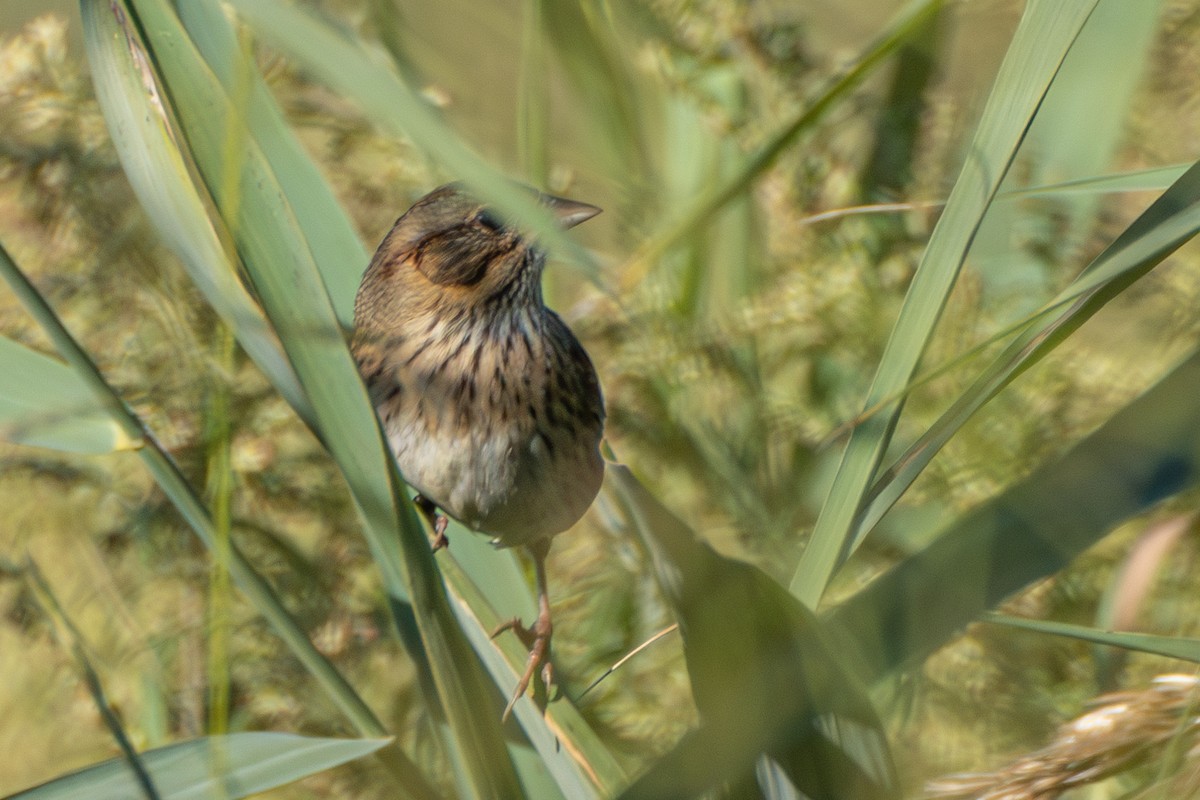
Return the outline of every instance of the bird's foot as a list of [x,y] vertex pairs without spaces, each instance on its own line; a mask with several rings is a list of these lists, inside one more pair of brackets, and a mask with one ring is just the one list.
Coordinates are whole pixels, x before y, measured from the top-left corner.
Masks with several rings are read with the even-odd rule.
[[449,539],[445,532],[448,525],[448,518],[444,515],[439,513],[435,515],[433,524],[434,535],[432,539],[432,551],[436,553],[439,549],[448,548],[449,544]]
[[516,618],[501,624],[491,634],[493,639],[505,631],[513,631],[529,651],[529,655],[524,671],[517,683],[515,690],[502,715],[502,721],[507,720],[518,700],[525,694],[535,674],[540,673],[543,682],[548,691],[553,681],[553,667],[549,657],[552,632],[552,625],[550,616],[547,609],[539,614],[532,628],[526,627]]
[[449,539],[445,532],[448,525],[448,518],[438,511],[437,507],[432,501],[419,494],[412,499],[414,504],[426,519],[433,531],[433,536],[431,540],[432,551],[436,553],[438,550],[449,547]]

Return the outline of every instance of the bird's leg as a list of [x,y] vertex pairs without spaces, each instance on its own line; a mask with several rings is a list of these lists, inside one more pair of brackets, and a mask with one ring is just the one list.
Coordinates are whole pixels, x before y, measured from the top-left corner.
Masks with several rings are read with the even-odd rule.
[[436,504],[419,493],[413,500],[414,504],[423,515],[433,530],[432,548],[434,552],[449,546],[449,540],[445,533],[448,523],[448,519],[445,515],[438,512]]
[[551,612],[547,588],[545,561],[549,551],[551,540],[547,537],[528,544],[527,548],[534,560],[538,597],[538,615],[532,628],[527,628],[516,618],[502,624],[493,631],[492,639],[505,631],[512,630],[529,650],[529,654],[525,669],[518,681],[512,697],[503,712],[502,721],[507,719],[516,703],[525,693],[534,675],[540,668],[543,681],[548,690],[553,678],[552,664],[549,659],[552,631]]

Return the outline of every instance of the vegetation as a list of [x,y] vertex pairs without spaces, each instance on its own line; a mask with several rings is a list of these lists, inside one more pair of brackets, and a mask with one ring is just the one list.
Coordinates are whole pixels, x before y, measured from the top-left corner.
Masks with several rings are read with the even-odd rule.
[[[1036,771],[1045,797],[1067,786],[1087,797],[1196,793],[1189,718],[1195,681],[1150,679],[1198,660],[1192,538],[1200,453],[1198,333],[1200,183],[1192,77],[1200,63],[1200,15],[1184,0],[1036,0],[976,5],[919,0],[896,10],[863,0],[824,20],[819,10],[713,0],[451,3],[80,0],[78,17],[39,16],[0,38],[0,271],[12,292],[0,292],[0,720],[0,792],[9,793],[113,757],[123,760],[43,789],[48,798],[122,779],[150,798],[192,783],[228,797],[539,797],[786,796],[787,782],[820,797],[922,796],[936,775],[976,770],[929,786],[944,796],[974,796]],[[597,506],[550,553],[558,696],[537,693],[502,728],[499,715],[525,656],[515,637],[487,638],[501,618],[532,615],[531,576],[518,558],[452,526],[450,552],[432,557],[344,346],[353,293],[372,246],[417,195],[458,178],[540,235],[555,256],[546,291],[592,352],[606,390],[613,463]],[[1143,737],[1051,738],[1095,696],[1120,688],[1111,705],[1137,706]],[[510,179],[601,205],[606,214],[564,237]],[[589,689],[609,666],[676,622],[680,624]]]

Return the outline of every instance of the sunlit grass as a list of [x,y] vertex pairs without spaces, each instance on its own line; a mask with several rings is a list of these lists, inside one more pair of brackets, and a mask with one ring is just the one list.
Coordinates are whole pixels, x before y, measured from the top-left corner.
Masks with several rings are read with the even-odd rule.
[[[721,552],[753,562],[786,587],[823,502],[850,423],[857,416],[938,212],[928,209],[808,222],[814,214],[856,205],[862,154],[871,140],[883,79],[834,100],[828,117],[801,137],[791,136],[717,214],[712,200],[824,90],[847,56],[842,34],[766,12],[743,25],[733,3],[658,3],[647,8],[581,3],[579,15],[533,1],[491,11],[460,34],[406,12],[408,38],[421,96],[447,100],[439,118],[500,170],[604,206],[607,213],[579,232],[598,273],[556,263],[552,295],[592,352],[607,390],[611,444],[663,502]],[[225,352],[211,312],[151,230],[117,164],[80,65],[55,22],[40,21],[0,49],[0,198],[0,237],[196,488],[209,482],[217,530],[228,497],[233,538],[274,585],[297,622],[444,793],[453,771],[410,657],[396,641],[378,572],[345,487],[324,449],[252,365]],[[4,792],[113,754],[68,654],[50,644],[47,622],[27,600],[21,561],[32,553],[94,650],[113,702],[140,749],[229,727],[349,735],[355,732],[332,700],[236,594],[224,612],[222,576],[148,477],[122,455],[86,459],[3,445],[0,506],[7,509],[1,530],[0,657],[13,660],[0,701],[17,771],[0,773]],[[950,522],[1090,433],[1194,346],[1199,285],[1193,247],[1150,274],[984,409],[950,442],[832,585],[830,598],[853,598],[864,580],[908,555]],[[907,787],[948,769],[991,766],[996,756],[1032,746],[1096,692],[1088,650],[1072,643],[979,628],[914,669],[884,710]],[[577,531],[557,541],[551,560],[559,682],[572,699],[612,662],[674,621],[644,551],[607,495]],[[1013,200],[999,267],[968,261],[920,368],[935,369],[1051,297],[1153,198],[1112,195],[1059,250],[1069,199]],[[413,197],[455,173],[395,131],[380,132],[349,102],[264,46],[259,62],[292,127],[328,177],[366,252]],[[664,637],[577,703],[585,722],[630,777],[664,754],[696,719],[678,636]],[[1107,173],[1193,159],[1187,132],[1200,123],[1152,124],[1179,89],[1168,75],[1186,73],[1197,28],[1172,6],[1126,117],[1131,134],[1098,170]],[[947,51],[921,120],[911,199],[944,200],[963,156],[970,106],[980,105],[995,64]],[[1107,539],[1061,575],[1019,597],[1013,613],[1089,623],[1133,529]],[[919,389],[908,402],[895,441],[909,444],[966,388],[995,349]],[[1189,635],[1185,541],[1173,571],[1165,566],[1146,623],[1160,632]],[[365,760],[276,796],[392,796],[382,769]],[[512,79],[500,118],[483,125],[477,108],[496,108],[494,76],[473,88],[469,69],[452,72],[436,38],[495,59]],[[0,293],[0,325],[6,335],[50,353],[48,343],[6,293]],[[967,39],[988,21],[952,4],[948,22]],[[376,33],[360,11],[330,8],[368,43]],[[996,276],[1018,265],[1038,289],[1013,292]],[[1128,669],[1131,683],[1168,666],[1139,655]],[[628,92],[626,106],[596,103],[597,85]],[[337,263],[339,285],[352,287],[363,264]],[[572,53],[563,32],[589,37]]]

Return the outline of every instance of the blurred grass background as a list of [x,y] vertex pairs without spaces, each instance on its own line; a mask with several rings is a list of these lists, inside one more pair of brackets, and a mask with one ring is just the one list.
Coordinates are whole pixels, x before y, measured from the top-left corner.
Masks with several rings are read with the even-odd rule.
[[[643,241],[792,115],[827,77],[868,43],[898,5],[661,0],[615,17],[615,61],[628,89],[601,128],[572,60],[597,57],[548,35],[531,67],[528,14],[562,14],[567,3],[330,2],[308,4],[354,36],[404,55],[399,66],[482,156],[512,174],[607,209],[576,233],[600,261],[599,286],[565,266],[548,274],[548,295],[594,355],[607,395],[611,443],[669,505],[721,552],[752,562],[786,586],[835,468],[844,425],[855,418],[938,210],[921,202],[944,200],[1022,6],[1006,0],[951,5],[907,52],[906,87],[887,68],[870,79],[701,232],[645,267],[634,256]],[[24,1],[0,11],[0,238],[197,486],[208,486],[227,392],[234,536],[318,644],[415,756],[445,771],[413,673],[390,629],[377,575],[344,484],[321,447],[245,358],[228,355],[214,315],[153,233],[125,180],[91,92],[73,3]],[[140,467],[120,454],[84,458],[0,444],[0,753],[0,792],[10,792],[115,752],[91,699],[20,577],[25,559],[36,561],[88,643],[113,702],[139,748],[208,732],[214,671],[228,671],[232,728],[349,735],[335,708],[237,595],[228,603],[228,652],[216,669],[211,562]],[[1190,245],[1123,295],[979,415],[940,454],[832,587],[833,599],[847,595],[960,515],[1092,431],[1196,343],[1200,268]],[[990,766],[1038,744],[1103,688],[1088,644],[979,625],[892,686],[885,713],[908,793],[936,774]],[[1155,195],[1146,192],[1013,200],[1006,219],[981,233],[924,363],[939,365],[1039,305],[1128,224]],[[1191,2],[1168,1],[1147,26],[1144,63],[1124,98],[1091,104],[1076,143],[1032,136],[1014,171],[1030,185],[1193,160],[1200,127],[1194,77],[1200,67],[1200,14]],[[573,698],[611,663],[672,621],[645,559],[603,498],[576,531],[557,540],[550,560],[558,680]],[[292,125],[337,192],[369,250],[414,198],[448,178],[408,141],[378,132],[357,110],[264,46],[258,61]],[[667,637],[602,683],[578,705],[631,773],[668,749],[696,719],[677,637]],[[1006,611],[1091,624],[1112,594],[1121,561],[1149,525],[1140,519],[1125,525],[1059,575],[1021,594]],[[1192,529],[1154,571],[1137,627],[1168,635],[1198,636]],[[358,762],[270,794],[278,798],[391,796],[372,762]],[[970,380],[954,371],[920,388],[909,401],[897,439],[910,442]],[[47,353],[48,343],[11,296],[0,291],[0,332]],[[1125,663],[1120,685],[1138,685],[1179,663],[1139,654]],[[874,202],[914,203],[902,212],[814,219],[818,213]],[[1075,173],[1068,157],[1108,126],[1112,144]],[[1192,509],[1186,496],[1155,518]]]

